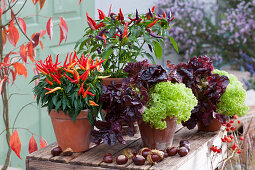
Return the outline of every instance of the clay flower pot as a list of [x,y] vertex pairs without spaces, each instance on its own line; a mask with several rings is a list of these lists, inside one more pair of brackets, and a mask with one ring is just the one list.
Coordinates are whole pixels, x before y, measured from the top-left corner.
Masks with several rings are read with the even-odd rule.
[[221,123],[216,119],[212,119],[209,125],[207,126],[206,127],[203,123],[202,124],[199,120],[197,124],[198,128],[199,131],[212,132],[217,131],[221,129]]
[[146,123],[142,121],[138,123],[140,132],[144,147],[148,147],[154,149],[163,150],[172,145],[174,135],[177,123],[176,120],[178,119],[174,118],[170,119],[168,116],[166,119],[167,128],[166,128],[162,130],[152,128],[149,123]]
[[58,145],[59,146],[64,150],[68,148],[70,148],[75,152],[80,152],[85,151],[89,149],[90,139],[90,135],[92,127],[91,126],[88,119],[88,111],[83,109],[76,119],[75,123],[72,121],[68,115],[65,115],[63,111],[57,112],[56,110],[52,109],[49,115],[51,118],[56,138]]
[[104,78],[103,80],[102,78],[102,83],[104,86],[108,86],[111,85],[112,81],[114,81],[116,85],[117,84],[121,84],[123,79],[124,78]]

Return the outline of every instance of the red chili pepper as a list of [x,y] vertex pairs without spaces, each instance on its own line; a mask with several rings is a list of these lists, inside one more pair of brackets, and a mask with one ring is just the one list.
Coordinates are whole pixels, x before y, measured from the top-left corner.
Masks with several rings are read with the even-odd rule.
[[77,83],[77,80],[73,80],[73,79],[66,75],[66,73],[64,73],[64,75],[69,81],[73,83]]
[[80,78],[82,81],[86,81],[87,78],[89,74],[89,70],[88,70],[82,74]]
[[156,19],[162,20],[164,18],[162,17],[155,16]]
[[116,34],[112,37],[115,38],[116,38],[116,36],[120,37],[120,34],[118,33],[114,33]]
[[87,19],[88,23],[89,23],[93,26],[95,27],[96,25],[96,23],[89,15],[87,11],[86,16],[87,14]]
[[127,32],[128,22],[126,22],[125,25],[123,35],[124,40],[126,37],[127,39]]
[[102,23],[100,23],[94,27],[97,29],[98,29],[104,26],[104,23],[100,22]]
[[77,63],[77,65],[81,68],[79,69],[85,70],[85,69],[81,64]]
[[104,42],[106,46],[107,44],[106,37],[103,33],[102,37],[104,38]]
[[80,97],[81,92],[83,95],[84,91],[84,87],[83,89],[84,81],[81,85],[80,89],[79,90],[78,94]]
[[46,78],[45,81],[49,83],[51,85],[53,85],[53,83]]
[[124,20],[124,18],[121,8],[119,9],[118,20],[120,20],[120,21]]
[[83,98],[86,98],[88,92],[90,87],[86,88],[88,89],[83,93]]
[[80,78],[79,74],[76,69],[73,68],[75,77],[77,81],[78,84],[80,79]]
[[72,68],[78,63],[76,62],[72,63],[69,67],[68,65],[68,69]]
[[137,24],[139,24],[142,20],[142,18],[141,18],[137,20],[136,23]]
[[57,77],[55,75],[51,74],[50,73],[51,76],[54,80],[55,81],[59,84],[61,85],[61,83]]
[[155,10],[155,6],[153,6],[151,10],[151,11],[153,14]]
[[88,92],[88,95],[93,96],[94,96],[96,95],[90,92]]
[[44,87],[44,89],[48,90],[49,91],[54,90],[49,88]]
[[66,59],[65,59],[63,67],[64,67],[68,66],[66,65],[69,53],[67,53]]
[[99,14],[99,19],[102,20],[105,18],[105,15],[103,11],[99,9],[97,9]]
[[63,70],[69,73],[74,74],[74,71],[64,68],[63,69]]
[[147,27],[151,27],[155,25],[157,21],[157,18],[156,20],[147,26]]
[[36,69],[39,70],[42,74],[46,75],[48,74],[39,68]]
[[127,17],[132,21],[136,21],[136,18]]
[[101,61],[94,65],[90,67],[90,69],[94,69],[96,67],[100,65],[105,61],[107,60],[105,59]]
[[166,14],[167,13],[163,12],[163,18],[166,18]]

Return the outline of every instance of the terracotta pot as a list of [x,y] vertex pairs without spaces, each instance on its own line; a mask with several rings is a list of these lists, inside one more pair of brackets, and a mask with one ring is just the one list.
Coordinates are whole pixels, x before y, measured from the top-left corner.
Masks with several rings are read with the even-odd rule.
[[198,129],[199,131],[212,132],[220,130],[221,126],[221,124],[217,119],[213,119],[208,126],[206,126],[202,123],[200,121],[197,123]]
[[124,78],[106,78],[102,79],[102,84],[106,86],[111,85],[111,82],[114,81],[116,85],[117,84],[121,84],[123,79]]
[[172,145],[174,135],[177,123],[176,122],[177,119],[175,118],[170,119],[168,116],[165,120],[166,120],[167,128],[163,129],[164,130],[159,130],[151,127],[149,123],[142,122],[144,121],[139,122],[139,128],[143,143],[144,147],[148,147],[152,149],[154,149],[163,150]]
[[50,114],[51,119],[53,126],[56,138],[58,145],[59,146],[64,150],[68,148],[70,148],[75,152],[80,152],[85,151],[89,149],[90,139],[90,135],[92,127],[91,126],[88,119],[88,111],[86,110],[82,110],[76,119],[75,123],[72,121],[68,115],[65,115],[63,111],[57,112],[57,111],[53,109]]

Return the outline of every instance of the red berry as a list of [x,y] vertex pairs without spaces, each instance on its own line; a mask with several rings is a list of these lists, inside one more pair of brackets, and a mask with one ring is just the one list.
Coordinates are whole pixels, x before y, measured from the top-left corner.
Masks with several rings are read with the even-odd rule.
[[222,126],[226,126],[226,124],[222,124]]
[[235,137],[231,134],[229,137],[232,139]]
[[229,123],[227,123],[227,127],[231,127],[231,124]]
[[231,130],[234,131],[235,131],[236,128],[235,127],[231,127]]
[[232,150],[235,150],[237,148],[237,144],[235,142],[233,146],[232,145]]
[[240,140],[244,140],[244,137],[242,136],[240,136]]
[[239,154],[241,154],[241,149],[238,149],[237,152]]
[[234,120],[231,120],[230,123],[234,123]]
[[217,149],[217,153],[221,153],[221,149]]
[[228,128],[226,128],[226,131],[229,132],[231,130]]
[[225,137],[225,140],[229,143],[233,140],[229,137]]
[[238,124],[242,123],[240,122],[242,121],[238,120]]
[[237,119],[239,117],[236,115],[234,115],[234,119]]
[[226,142],[227,141],[223,138],[221,138],[222,142]]

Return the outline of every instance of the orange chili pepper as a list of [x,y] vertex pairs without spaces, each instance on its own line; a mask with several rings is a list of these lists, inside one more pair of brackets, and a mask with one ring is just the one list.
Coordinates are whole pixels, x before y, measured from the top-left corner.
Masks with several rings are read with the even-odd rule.
[[42,70],[41,69],[37,67],[37,71],[38,69],[42,74],[47,75],[47,73]]
[[84,93],[84,87],[83,89],[84,81],[81,85],[81,86],[79,90],[78,95],[80,96],[81,93]]
[[74,72],[74,73],[76,76],[75,77],[79,84],[80,77],[79,74],[76,69],[73,68]]
[[147,26],[147,27],[151,27],[155,25],[157,21],[157,18],[156,20]]
[[72,68],[73,67],[78,63],[76,62],[72,63],[69,67],[68,65],[68,69]]
[[45,93],[45,95],[52,93],[63,88],[59,87],[57,87],[55,88],[50,91]]
[[89,104],[92,106],[100,106],[97,104],[93,101],[89,100]]
[[81,64],[77,63],[77,64],[82,70],[86,70],[85,69]]
[[88,92],[90,87],[86,88],[88,89],[83,93],[83,98],[86,98]]
[[103,33],[102,37],[104,38],[104,42],[106,46],[107,44],[106,37]]
[[45,81],[49,83],[51,85],[53,85],[53,83],[46,78]]
[[89,74],[89,70],[88,70],[82,74],[81,77],[82,81],[86,81],[87,78]]
[[63,69],[63,70],[69,73],[74,74],[74,71],[64,68]]
[[88,92],[88,95],[93,96],[94,96],[96,95],[90,92]]

